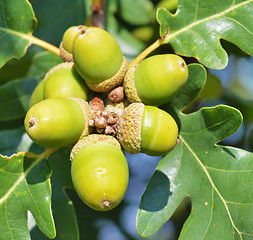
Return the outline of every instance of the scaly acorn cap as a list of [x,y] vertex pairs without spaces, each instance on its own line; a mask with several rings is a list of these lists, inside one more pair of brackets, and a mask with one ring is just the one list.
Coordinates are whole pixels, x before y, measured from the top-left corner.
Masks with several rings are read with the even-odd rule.
[[130,103],[132,103],[137,102],[142,103],[142,101],[139,97],[137,91],[135,87],[134,80],[134,74],[136,67],[137,66],[132,66],[127,72],[124,79],[124,91]]
[[86,136],[92,132],[94,130],[90,127],[89,126],[89,120],[94,118],[94,113],[90,107],[90,106],[87,101],[84,100],[80,98],[74,98],[70,97],[70,99],[71,99],[78,103],[82,110],[84,115],[85,121],[85,126],[83,131],[80,137],[80,138],[84,138],[82,137]]
[[73,62],[73,55],[64,49],[62,45],[62,42],[61,42],[59,47],[60,51],[60,56],[64,62]]
[[117,133],[117,137],[120,142],[125,149],[127,151],[133,154],[141,152],[150,155],[155,156],[159,156],[163,155],[167,153],[173,149],[177,141],[178,131],[178,127],[176,122],[170,114],[159,108],[154,106],[148,106],[141,103],[132,103],[124,110],[118,122]]
[[120,117],[124,109],[128,106],[129,106],[129,101],[126,99],[122,100],[124,101],[118,102],[113,102],[108,99],[106,99],[105,106],[106,104],[105,110],[108,110],[106,111],[117,113]]
[[132,103],[125,109],[121,115],[121,116],[118,123],[117,136],[121,144],[126,151],[133,154],[140,153],[141,151],[141,128],[144,109],[145,104],[141,103]]
[[128,68],[128,63],[127,59],[123,56],[123,62],[121,67],[117,73],[111,78],[103,81],[103,82],[95,84],[92,84],[87,82],[88,87],[92,90],[96,92],[106,92],[112,89],[117,86],[121,85],[123,81]]
[[117,147],[122,150],[121,146],[117,139],[112,136],[108,135],[100,134],[93,134],[89,135],[80,139],[74,146],[72,149],[70,156],[70,161],[72,161],[77,153],[78,152],[85,147],[91,144],[101,142],[106,142],[116,146]]

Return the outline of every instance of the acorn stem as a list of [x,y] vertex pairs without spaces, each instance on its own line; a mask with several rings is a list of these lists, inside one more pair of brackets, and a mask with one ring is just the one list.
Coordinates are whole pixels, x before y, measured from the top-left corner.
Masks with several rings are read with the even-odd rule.
[[33,36],[27,36],[27,38],[30,42],[31,40],[31,43],[39,46],[50,51],[55,54],[59,56],[60,56],[60,49],[49,43],[37,38]]
[[166,43],[167,43],[165,38],[160,38],[162,39],[158,39],[152,44],[148,47],[135,58],[129,65],[129,69],[134,66],[138,64],[140,62],[145,58],[152,52],[162,45]]
[[47,158],[53,153],[57,150],[59,149],[57,148],[48,148],[48,149],[44,151],[44,152],[39,155],[39,157],[41,160]]

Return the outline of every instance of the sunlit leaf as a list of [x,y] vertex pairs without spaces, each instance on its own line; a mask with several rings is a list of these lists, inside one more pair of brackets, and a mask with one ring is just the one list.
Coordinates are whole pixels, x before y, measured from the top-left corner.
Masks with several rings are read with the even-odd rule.
[[237,131],[242,122],[242,116],[240,112],[232,107],[221,105],[215,107],[203,108],[196,112],[189,114],[182,113],[181,110],[190,103],[197,94],[193,90],[200,89],[204,82],[204,71],[197,65],[193,65],[189,67],[190,74],[189,79],[183,91],[166,107],[175,115],[180,128],[179,138],[180,142],[174,149],[161,160],[144,193],[139,208],[137,222],[137,227],[140,234],[146,237],[155,233],[172,215],[183,199],[189,195],[192,203],[192,209],[189,217],[185,223],[180,236],[179,240],[212,239],[247,239],[247,236],[252,236],[253,212],[252,196],[253,178],[253,154],[244,150],[225,146],[218,145],[219,142]]
[[201,0],[179,0],[178,5],[178,9],[175,15],[163,8],[158,9],[157,14],[157,19],[160,24],[160,32],[161,36],[165,37],[165,42],[170,43],[177,54],[194,57],[198,59],[201,63],[210,68],[224,68],[228,62],[228,57],[226,52],[222,47],[220,43],[221,38],[233,43],[250,55],[253,55],[253,46],[251,43],[253,40],[253,16],[252,12],[253,4],[253,0],[226,0],[222,1],[218,0],[209,1]]
[[42,161],[43,157],[30,153],[21,152],[10,157],[5,157],[0,154],[0,180],[1,184],[0,193],[0,239],[13,239],[17,240],[22,239],[30,239],[30,237],[27,220],[28,214],[28,210],[32,213],[41,231],[52,239],[55,235],[55,229],[51,209],[51,187],[49,178],[51,174],[51,170],[46,162]]

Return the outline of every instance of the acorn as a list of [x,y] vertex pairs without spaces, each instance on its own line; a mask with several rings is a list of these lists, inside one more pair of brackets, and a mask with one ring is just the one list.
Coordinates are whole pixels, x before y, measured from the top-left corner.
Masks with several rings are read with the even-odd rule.
[[67,146],[74,144],[79,138],[87,135],[91,132],[88,124],[92,113],[90,110],[88,103],[84,100],[75,98],[50,98],[42,101],[38,103],[29,109],[25,117],[24,125],[27,133],[30,138],[37,144],[44,147],[49,148],[57,148]]
[[31,107],[36,104],[42,101],[43,99],[44,101],[44,82],[42,79],[33,91],[30,99],[29,106],[30,107]]
[[145,153],[149,155],[156,156],[164,155],[173,149],[177,141],[178,131],[178,127],[175,121],[172,116],[168,113],[154,106],[146,106],[142,103],[132,103],[124,110],[119,120],[118,124],[117,133],[117,137],[124,149],[130,153],[135,154],[140,153]]
[[123,199],[128,185],[129,173],[127,161],[119,143],[114,137],[108,135],[96,134],[92,134],[80,140],[73,148],[71,154],[72,165],[71,166],[71,176],[74,187],[78,195],[84,203],[93,209],[99,211],[107,211],[116,207]]
[[62,40],[60,44],[60,55],[62,59],[66,62],[71,62],[73,61],[72,48],[74,40],[78,33],[81,31],[82,27],[83,26],[71,26],[64,32]]
[[124,80],[124,90],[126,95],[128,99],[131,103],[136,102],[141,102],[145,104],[150,105],[158,106],[166,103],[170,101],[182,88],[186,82],[188,78],[188,68],[185,62],[182,58],[177,55],[173,54],[163,54],[159,55],[156,55],[145,59],[137,65],[130,68],[127,73]]
[[115,39],[106,31],[100,28],[94,27],[83,27],[83,29],[76,37],[73,44],[73,60],[76,68],[78,72],[85,81],[90,89],[97,92],[105,92],[121,84],[123,80],[128,67],[128,63],[126,58],[124,57],[120,47]]
[[87,86],[85,82],[80,76],[77,72],[72,62],[66,62],[57,65],[50,69],[47,73],[44,79],[44,99],[51,98],[63,97],[67,98],[68,97],[81,98],[87,101],[88,101],[91,94],[90,90]]

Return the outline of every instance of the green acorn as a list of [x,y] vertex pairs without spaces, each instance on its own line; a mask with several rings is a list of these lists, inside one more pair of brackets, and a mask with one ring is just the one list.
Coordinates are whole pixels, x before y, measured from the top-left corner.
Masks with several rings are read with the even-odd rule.
[[87,101],[88,101],[89,97],[90,97],[91,93],[90,89],[88,88],[85,82],[80,76],[77,72],[74,67],[74,64],[70,62],[66,62],[57,65],[52,68],[46,75],[44,79],[44,95],[45,99],[50,98],[64,97],[66,98],[68,97],[81,98]]
[[57,148],[66,146],[74,144],[80,137],[88,135],[90,133],[90,129],[88,123],[92,113],[87,102],[81,99],[67,98],[52,98],[41,101],[28,110],[27,114],[26,114],[24,123],[26,131],[29,137],[36,143],[47,148]]
[[120,142],[124,149],[130,153],[134,154],[142,152],[151,155],[157,156],[165,154],[173,149],[177,141],[178,131],[178,127],[175,121],[170,114],[154,106],[146,106],[142,103],[132,103],[122,113],[118,123],[117,136]]
[[73,60],[76,68],[78,72],[81,76],[86,82],[90,89],[97,92],[105,92],[121,84],[126,73],[128,64],[126,58],[124,57],[120,47],[116,41],[109,33],[104,30],[100,28],[92,27],[83,27],[83,29],[76,37],[74,41],[73,48]]
[[124,82],[124,87],[125,93],[127,97],[130,102],[142,102],[148,105],[161,105],[168,102],[179,92],[186,82],[188,78],[188,69],[186,64],[184,60],[180,57],[174,54],[165,54],[161,55],[156,55],[148,58],[144,60],[136,66],[130,68],[125,77]]
[[36,104],[42,101],[43,99],[44,101],[44,82],[42,79],[33,91],[30,99],[29,107],[30,106],[31,107]]
[[81,31],[82,27],[83,26],[74,26],[70,27],[64,32],[62,40],[60,44],[60,55],[62,59],[66,62],[72,62],[73,60],[72,49],[74,40],[78,33]]
[[71,166],[71,176],[74,187],[77,193],[84,203],[95,210],[100,211],[107,211],[116,207],[122,200],[125,194],[128,184],[129,174],[127,161],[121,149],[119,142],[113,136],[98,134],[92,134],[80,140],[73,148],[71,154],[72,165]]

